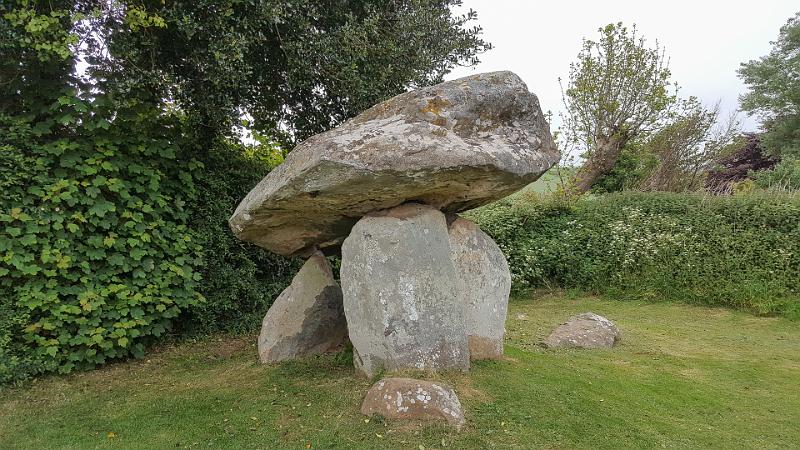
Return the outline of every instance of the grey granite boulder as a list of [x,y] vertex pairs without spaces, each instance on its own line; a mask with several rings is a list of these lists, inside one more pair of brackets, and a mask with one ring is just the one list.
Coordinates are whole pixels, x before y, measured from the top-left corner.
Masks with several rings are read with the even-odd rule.
[[340,275],[344,298],[344,307],[349,327],[349,336],[354,348],[355,368],[370,377],[381,370],[416,369],[428,370],[447,369],[467,370],[469,366],[469,353],[465,328],[464,309],[458,302],[457,277],[451,260],[447,225],[444,214],[432,207],[416,204],[408,204],[366,215],[355,226],[343,244]]
[[520,78],[511,72],[495,72],[475,75],[404,93],[377,105],[332,130],[313,136],[300,144],[245,197],[228,222],[237,237],[283,255],[306,255],[316,246],[327,253],[336,251],[355,223],[368,212],[389,208],[411,201],[428,204],[447,213],[470,209],[506,196],[531,183],[558,161],[559,155],[535,95],[530,93]]
[[321,252],[316,252],[306,262],[295,276],[290,285],[277,298],[265,316],[258,342],[259,359],[265,363],[301,357],[339,349],[347,338],[347,326],[343,309],[342,291],[334,279],[330,264]]
[[618,329],[614,323],[604,317],[591,312],[574,315],[568,321],[561,325],[546,338],[544,345],[549,348],[567,347],[593,349],[602,348],[610,348],[617,344],[621,337]]
[[456,394],[451,387],[440,383],[406,378],[386,378],[374,384],[369,390],[362,404],[361,413],[370,416],[376,414],[391,419],[416,420],[444,420],[459,429],[464,425],[465,420],[461,404]]
[[459,296],[465,309],[465,322],[471,359],[496,359],[503,355],[503,341],[511,283],[511,276],[505,256],[495,242],[472,222],[462,218],[456,218],[449,224],[449,236],[452,259],[456,273]]

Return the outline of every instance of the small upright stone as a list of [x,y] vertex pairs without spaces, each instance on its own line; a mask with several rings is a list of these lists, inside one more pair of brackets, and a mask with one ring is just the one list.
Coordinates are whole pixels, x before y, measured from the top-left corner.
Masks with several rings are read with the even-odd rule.
[[469,366],[469,353],[464,320],[464,309],[458,302],[457,277],[451,260],[447,225],[444,214],[431,207],[418,204],[408,204],[369,214],[356,224],[342,246],[341,280],[350,339],[354,348],[354,362],[359,371],[370,377],[380,370],[416,369],[427,370],[450,369],[468,370]]
[[620,332],[614,323],[607,319],[591,312],[576,315],[560,326],[544,341],[545,346],[549,348],[569,347],[590,349],[605,348],[610,348],[617,344],[620,339]]
[[445,420],[459,430],[465,422],[463,411],[459,399],[451,387],[439,383],[407,378],[386,378],[374,384],[368,392],[361,406],[361,413],[369,416],[377,414],[390,419],[421,420]]
[[259,359],[264,363],[278,361],[322,353],[340,348],[347,338],[347,326],[343,310],[341,289],[335,280],[329,263],[322,253],[317,251],[306,262],[295,276],[290,285],[281,293],[265,316],[258,342]]
[[471,360],[486,359],[496,359],[502,356],[504,329],[511,286],[511,276],[505,256],[495,242],[472,222],[459,217],[452,221],[449,227],[451,254],[458,282],[457,287],[460,299],[465,308],[465,319]]

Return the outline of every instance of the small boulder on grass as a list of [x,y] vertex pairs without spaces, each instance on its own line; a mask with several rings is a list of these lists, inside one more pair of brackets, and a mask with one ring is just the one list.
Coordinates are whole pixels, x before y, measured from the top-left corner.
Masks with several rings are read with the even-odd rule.
[[465,420],[462,408],[458,398],[452,388],[440,383],[408,378],[386,378],[377,382],[369,389],[361,407],[361,412],[369,416],[377,414],[389,419],[420,420],[444,420],[459,429],[464,425]]
[[617,344],[621,338],[619,330],[613,322],[595,313],[589,312],[579,314],[572,317],[566,322],[562,324],[545,339],[544,344],[547,348],[584,348],[589,349],[610,348]]

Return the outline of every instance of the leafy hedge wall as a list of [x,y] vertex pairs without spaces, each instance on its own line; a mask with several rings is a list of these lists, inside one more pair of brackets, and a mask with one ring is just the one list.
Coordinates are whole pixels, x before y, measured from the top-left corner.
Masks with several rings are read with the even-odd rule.
[[530,196],[519,196],[484,207],[467,214],[495,239],[508,258],[516,287],[554,287],[577,288],[649,300],[671,299],[709,305],[721,305],[750,310],[762,314],[780,314],[800,318],[800,195],[757,192],[729,197],[716,197],[688,194],[631,192],[584,198],[573,203]]
[[0,116],[0,187],[5,193],[0,211],[0,384],[44,372],[94,367],[111,359],[143,355],[146,346],[168,333],[181,337],[220,331],[253,331],[276,296],[287,285],[297,268],[297,261],[277,256],[234,238],[226,222],[241,198],[276,164],[251,148],[222,139],[190,158],[180,138],[185,134],[179,117],[166,116],[141,104],[124,110],[102,111],[96,99],[89,103],[67,91],[43,121]]
[[88,101],[66,88],[62,96],[38,115],[0,116],[0,177],[4,193],[0,217],[0,325],[0,383],[45,371],[67,372],[75,368],[92,367],[110,359],[143,354],[146,344],[167,332],[178,313],[200,301],[197,289],[200,249],[186,225],[188,217],[187,204],[195,195],[193,176],[201,164],[180,154],[177,141],[178,119],[133,101],[124,107],[112,106],[101,97]]

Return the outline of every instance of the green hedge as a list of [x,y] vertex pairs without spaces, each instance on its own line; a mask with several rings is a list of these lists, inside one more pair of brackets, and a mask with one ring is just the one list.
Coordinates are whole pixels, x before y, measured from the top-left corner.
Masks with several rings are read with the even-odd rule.
[[195,197],[193,174],[201,164],[179,152],[179,119],[132,100],[124,107],[113,106],[103,97],[90,100],[79,97],[72,89],[65,89],[61,96],[38,115],[0,116],[0,175],[4,190],[0,217],[0,383],[20,379],[39,372],[93,367],[110,359],[142,355],[147,344],[167,333],[178,314],[201,300],[196,287],[200,274],[195,271],[201,251],[186,224],[188,217],[187,202]]
[[713,197],[694,194],[646,193],[631,192],[584,198],[572,203],[535,196],[518,196],[478,209],[467,214],[495,239],[508,258],[516,287],[550,287],[586,289],[595,292],[651,300],[672,299],[707,305],[717,305],[745,309],[761,314],[780,314],[800,318],[800,195],[758,192],[728,197]]
[[219,331],[250,331],[256,328],[274,298],[288,283],[298,264],[235,239],[226,222],[240,199],[273,167],[251,149],[222,139],[201,152],[189,152],[182,137],[186,135],[180,117],[161,114],[157,109],[130,101],[125,108],[104,109],[102,101],[89,102],[68,91],[42,117],[0,117],[0,187],[4,193],[0,207],[0,384],[21,380],[43,372],[68,372],[76,368],[90,368],[114,359],[143,355],[147,346],[168,335],[179,337]]

